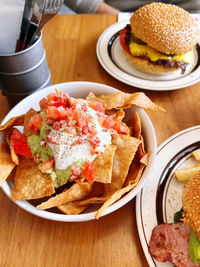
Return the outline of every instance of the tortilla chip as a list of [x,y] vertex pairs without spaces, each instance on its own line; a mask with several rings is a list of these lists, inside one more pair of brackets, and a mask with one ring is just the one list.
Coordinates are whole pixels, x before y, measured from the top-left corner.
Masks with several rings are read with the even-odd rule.
[[141,121],[139,116],[137,112],[135,112],[134,115],[127,123],[128,126],[131,127],[131,134],[130,132],[131,136],[132,136],[139,139],[141,135]]
[[121,135],[117,138],[112,140],[112,143],[117,146],[117,150],[116,150],[113,163],[112,180],[111,184],[106,184],[105,187],[105,195],[110,195],[117,190],[123,186],[125,180],[128,173],[129,168],[137,150],[139,145],[142,141],[138,139],[130,136],[125,135]]
[[103,195],[104,191],[104,184],[99,182],[93,182],[92,187],[92,191],[88,194],[87,198],[92,197],[94,197],[98,196]]
[[64,213],[70,215],[74,215],[79,214],[87,208],[88,207],[87,203],[86,205],[79,205],[79,201],[72,201],[74,202],[70,202],[59,206],[57,208],[63,212]]
[[16,172],[12,194],[12,199],[17,200],[26,200],[33,199],[42,198],[46,196],[49,196],[55,192],[54,187],[54,185],[49,175],[49,174],[42,173],[39,169],[37,164],[31,159],[24,158],[20,158],[20,163],[17,167]]
[[12,161],[17,165],[19,164],[19,158],[17,154],[16,154],[14,150],[10,145],[10,153]]
[[141,163],[147,165],[149,160],[150,154],[150,152],[149,152],[145,154],[140,161]]
[[16,167],[14,168],[13,169],[7,178],[7,181],[10,181],[15,179],[16,171]]
[[166,111],[165,109],[157,105],[150,100],[144,93],[140,92],[132,94],[130,94],[122,92],[119,92],[114,94],[108,95],[104,95],[96,96],[92,93],[89,94],[86,99],[89,101],[97,101],[101,103],[102,103],[103,107],[105,110],[118,109],[123,108],[121,109],[126,109],[130,107],[132,105],[146,109],[157,111]]
[[124,186],[125,186],[129,185],[127,184],[138,183],[142,175],[143,171],[143,170],[145,167],[147,165],[150,153],[151,152],[146,153],[144,149],[143,140],[142,138],[142,142],[139,146],[134,159],[129,169],[129,171],[125,181]]
[[105,197],[100,197],[103,195],[104,191],[104,185],[103,183],[95,182],[94,182],[92,186],[92,190],[85,199],[81,200],[79,203],[80,205],[93,204],[99,203],[103,203],[105,202],[107,198]]
[[131,184],[125,187],[121,188],[118,190],[113,194],[112,195],[101,207],[96,213],[95,216],[96,219],[100,219],[99,218],[106,209],[111,205],[118,200],[125,194],[134,188],[137,184],[138,183],[132,184]]
[[[129,184],[137,182],[138,183],[141,176],[144,168],[146,165],[142,163],[141,164],[141,160],[140,153],[136,153],[136,155],[131,165],[127,176],[124,184],[125,184],[126,187]],[[141,146],[142,148],[141,144],[138,149],[139,150],[141,150]]]
[[92,184],[88,183],[74,183],[70,188],[44,202],[37,206],[38,209],[47,209],[52,207],[59,206],[66,203],[73,201],[82,199],[88,195],[92,189]]
[[12,160],[6,142],[3,142],[0,147],[0,179],[0,187],[4,181],[5,181],[12,171],[15,166],[15,165]]
[[94,160],[94,171],[95,169],[94,180],[92,181],[95,181],[103,183],[111,183],[112,176],[112,172],[113,160],[117,146],[111,145],[103,152],[105,153],[101,153],[101,155]]
[[101,196],[103,197],[94,197],[90,198],[80,201],[79,205],[80,203],[80,205],[93,204],[98,204],[103,203],[109,198],[105,196],[106,197]]
[[129,129],[129,135],[132,136],[134,135],[132,135],[133,131],[133,127],[128,127]]
[[104,113],[108,116],[114,116],[114,118],[120,121],[122,121],[123,117],[124,119],[125,113],[122,109],[119,110],[108,110]]
[[24,125],[23,134],[27,136],[30,136],[32,133],[28,126],[28,123],[31,117],[39,112],[37,112],[37,111],[31,108],[25,115],[24,120]]
[[10,144],[11,136],[15,128],[11,127],[6,131],[5,138],[5,139],[8,145]]
[[24,114],[22,115],[10,118],[5,124],[0,126],[0,132],[4,131],[13,126],[23,126],[24,122]]

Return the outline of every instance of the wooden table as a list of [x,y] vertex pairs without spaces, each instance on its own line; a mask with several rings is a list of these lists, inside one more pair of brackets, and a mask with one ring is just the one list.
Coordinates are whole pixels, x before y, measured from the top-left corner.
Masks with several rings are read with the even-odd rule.
[[[148,267],[140,242],[136,226],[135,211],[135,200],[131,200],[128,204],[111,214],[101,218],[97,221],[92,221],[80,223],[68,223],[49,221],[32,215],[18,207],[0,190],[0,267],[7,267],[17,266],[30,267],[34,266],[39,267],[51,266],[82,267],[86,266],[95,267],[122,267],[126,266],[141,267]],[[100,65],[96,56],[96,44],[99,36],[106,28],[117,21],[117,17],[113,15],[59,15],[52,19],[45,27],[43,31],[43,40],[47,55],[47,59],[52,76],[52,84],[71,81],[87,81],[103,83],[109,85],[126,92],[143,91],[155,102],[167,109],[167,113],[148,112],[155,127],[157,138],[159,144],[174,133],[200,123],[200,83],[180,90],[158,92],[141,90],[122,83],[109,75]],[[0,95],[0,121],[6,115],[10,108],[5,97]]]

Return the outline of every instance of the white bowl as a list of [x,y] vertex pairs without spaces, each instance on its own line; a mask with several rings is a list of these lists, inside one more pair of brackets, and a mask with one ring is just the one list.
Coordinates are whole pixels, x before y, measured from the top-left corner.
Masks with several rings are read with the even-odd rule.
[[[95,95],[106,94],[110,94],[115,93],[120,91],[112,87],[102,84],[87,82],[69,82],[50,86],[39,91],[29,96],[24,99],[13,108],[7,115],[2,122],[3,125],[8,119],[14,116],[20,115],[26,113],[31,107],[37,110],[40,110],[39,104],[39,100],[51,92],[55,92],[55,88],[56,89],[67,92],[70,96],[80,98],[86,97],[91,90]],[[151,151],[149,162],[142,175],[141,179],[136,188],[133,189],[119,200],[109,207],[102,215],[103,216],[112,212],[118,209],[135,197],[137,193],[141,190],[149,176],[153,166],[155,158],[157,146],[155,132],[151,121],[146,113],[142,108],[132,108],[133,112],[137,110],[141,119],[142,127],[142,134],[144,138],[145,146],[147,151]],[[86,221],[94,219],[95,214],[97,210],[97,207],[93,208],[93,210],[87,209],[84,213],[76,215],[72,215],[60,214],[56,209],[52,211],[38,210],[31,202],[27,201],[15,201],[16,204],[25,210],[33,214],[43,218],[58,221],[70,222],[81,221]],[[2,184],[2,188],[9,198],[11,198],[12,184],[6,181]],[[0,144],[3,140],[4,136],[2,133],[0,136]]]

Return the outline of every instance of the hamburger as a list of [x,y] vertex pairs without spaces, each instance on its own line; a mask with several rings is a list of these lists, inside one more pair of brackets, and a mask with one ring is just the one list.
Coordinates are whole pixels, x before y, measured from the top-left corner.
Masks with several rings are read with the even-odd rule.
[[191,227],[192,231],[190,235],[189,242],[189,251],[190,257],[197,267],[198,266],[200,265],[200,173],[196,174],[192,179],[190,179],[183,190],[182,200],[183,206],[183,222],[189,226]]
[[197,235],[199,240],[200,240],[200,173],[199,173],[191,179],[189,181],[186,185],[183,190],[182,200],[183,206],[183,222],[187,224],[194,230]]
[[160,3],[158,2],[145,5],[138,9],[132,16],[128,25],[120,31],[119,40],[127,59],[134,67],[143,72],[154,74],[163,74],[179,70],[184,73],[188,65],[192,63],[194,59],[194,53],[193,49],[197,44],[200,39],[200,31],[194,18],[185,10],[175,5]]

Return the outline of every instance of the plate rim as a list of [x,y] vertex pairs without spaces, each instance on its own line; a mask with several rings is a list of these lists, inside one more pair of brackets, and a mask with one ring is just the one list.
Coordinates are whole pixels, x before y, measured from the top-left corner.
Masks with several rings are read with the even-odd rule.
[[[48,211],[42,210],[37,209],[27,201],[15,201],[10,198],[10,187],[6,181],[1,185],[2,189],[7,196],[16,204],[23,209],[34,215],[47,219],[56,221],[69,222],[78,222],[87,221],[95,219],[95,215],[96,211],[90,212],[86,214],[70,215],[53,213]],[[95,88],[103,91],[107,90],[109,93],[120,92],[120,90],[102,83],[89,82],[85,81],[74,81],[72,82],[66,82],[62,83],[54,84],[38,91],[28,96],[21,101],[14,107],[9,111],[2,121],[1,124],[5,123],[10,117],[14,116],[16,110],[25,103],[32,98],[32,102],[34,101],[34,97],[37,96],[37,100],[40,96],[40,99],[56,89],[58,90],[64,86],[75,86],[79,87],[79,86],[83,85],[88,88]],[[131,190],[125,197],[125,201],[119,200],[112,205],[103,213],[101,217],[111,213],[116,210],[117,210],[126,204],[135,197],[138,191],[140,191],[147,179],[145,178],[149,172],[151,172],[153,166],[155,162],[155,156],[157,147],[157,143],[155,131],[152,123],[147,113],[142,109],[138,107],[138,112],[142,113],[144,118],[151,130],[152,146],[153,151],[150,156],[150,164],[145,169],[144,174],[144,178],[140,182],[136,188]],[[135,195],[133,197],[132,194],[133,190],[136,191]]]
[[[131,23],[130,22],[129,20],[122,20],[124,21],[114,23],[103,31],[99,37],[96,46],[96,54],[99,62],[104,69],[106,71],[113,77],[122,82],[131,86],[142,89],[146,90],[157,91],[168,91],[182,89],[191,85],[195,84],[200,81],[200,63],[193,72],[189,73],[188,74],[188,75],[178,79],[176,79],[181,81],[184,78],[189,76],[189,77],[195,74],[199,74],[197,78],[193,80],[192,79],[186,83],[184,81],[182,84],[178,85],[172,85],[167,87],[167,83],[171,80],[162,81],[158,81],[148,80],[134,76],[125,72],[116,66],[112,61],[109,56],[107,51],[107,55],[112,66],[113,66],[118,69],[118,70],[121,75],[125,74],[130,79],[128,80],[126,79],[121,76],[118,76],[103,60],[103,56],[100,51],[101,46],[101,42],[103,41],[107,34],[113,31],[112,37],[111,38],[121,29],[127,24]],[[154,85],[149,86],[147,82],[150,82],[154,84]],[[158,83],[163,86],[158,87]],[[147,84],[143,85],[144,81]],[[135,80],[137,82],[135,82],[131,80]],[[114,31],[115,27],[117,29]]]
[[[145,186],[144,186],[137,195],[136,198],[136,204],[135,208],[136,214],[136,220],[137,226],[140,242],[141,245],[147,261],[150,267],[159,267],[156,263],[156,261],[153,257],[149,252],[147,243],[144,232],[146,233],[149,232],[141,229],[145,228],[143,226],[141,210],[141,205],[143,192],[145,188]],[[176,133],[172,135],[160,144],[157,149],[156,158],[156,162],[157,160],[157,156],[161,151],[163,149],[168,146],[169,143],[174,141],[174,140],[179,138],[184,135],[185,135],[190,132],[197,131],[200,133],[200,125],[194,125],[196,126],[189,127]],[[161,263],[163,267],[174,266],[167,262],[159,262],[160,265]],[[166,163],[162,169],[162,172],[165,167],[166,167],[167,163]],[[187,145],[184,145],[186,146],[182,146],[183,150]],[[167,162],[169,162],[172,157],[170,158],[169,158]]]

